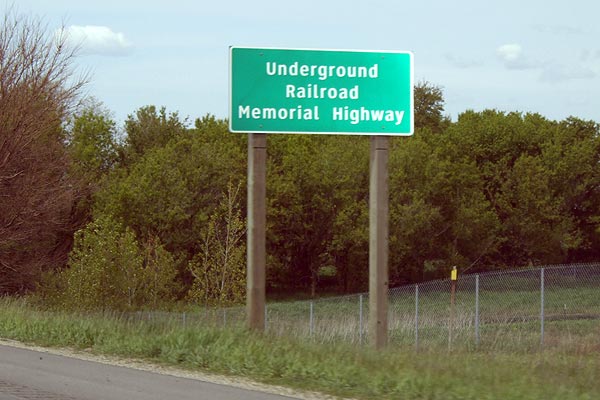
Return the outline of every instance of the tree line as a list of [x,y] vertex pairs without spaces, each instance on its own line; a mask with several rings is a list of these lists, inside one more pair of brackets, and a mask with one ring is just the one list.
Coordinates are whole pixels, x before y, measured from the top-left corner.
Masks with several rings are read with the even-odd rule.
[[[0,51],[13,57],[0,57],[0,210],[0,292],[9,293],[37,292],[46,302],[71,307],[94,308],[100,307],[123,308],[159,307],[177,300],[202,304],[230,304],[243,302],[245,287],[245,241],[247,136],[229,133],[226,120],[207,115],[192,122],[162,107],[144,106],[130,114],[121,129],[110,116],[110,112],[97,103],[71,108],[84,82],[64,79],[73,53],[43,41],[42,36],[31,38],[5,22],[0,37]],[[389,159],[390,215],[390,286],[446,277],[454,264],[462,271],[484,271],[540,264],[597,260],[600,252],[600,175],[597,168],[600,155],[599,123],[572,117],[556,122],[537,114],[491,110],[462,112],[454,122],[445,115],[442,89],[424,81],[415,86],[415,135],[409,138],[392,137]],[[369,137],[317,135],[269,135],[267,150],[267,294],[300,293],[316,296],[326,291],[349,293],[368,289],[368,217]],[[55,78],[49,63],[38,63],[19,51],[33,41],[48,45],[40,57],[56,60],[62,67]]]

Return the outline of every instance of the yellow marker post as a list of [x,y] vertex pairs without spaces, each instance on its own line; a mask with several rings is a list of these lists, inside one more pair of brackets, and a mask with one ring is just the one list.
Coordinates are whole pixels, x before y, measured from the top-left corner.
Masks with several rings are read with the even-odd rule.
[[452,343],[453,324],[454,314],[455,295],[456,291],[456,283],[458,275],[457,267],[453,266],[451,273],[451,285],[450,310],[449,333],[449,349],[451,349]]

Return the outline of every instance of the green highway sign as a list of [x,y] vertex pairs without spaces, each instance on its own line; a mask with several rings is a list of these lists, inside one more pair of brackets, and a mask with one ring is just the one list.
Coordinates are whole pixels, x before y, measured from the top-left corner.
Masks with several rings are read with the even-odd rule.
[[331,50],[230,47],[230,110],[229,119],[230,131],[248,133],[308,133],[331,134],[387,135],[412,135],[414,124],[413,81],[413,54],[407,52]]

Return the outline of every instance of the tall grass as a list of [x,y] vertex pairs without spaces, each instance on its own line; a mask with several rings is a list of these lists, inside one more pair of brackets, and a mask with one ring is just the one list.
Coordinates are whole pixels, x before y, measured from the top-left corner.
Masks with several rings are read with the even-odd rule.
[[[464,276],[458,281],[454,305],[450,304],[450,280],[441,280],[428,282],[417,285],[409,285],[390,290],[388,320],[390,338],[395,346],[414,347],[420,347],[433,346],[435,350],[449,346],[451,336],[452,347],[466,349],[516,350],[538,351],[541,345],[541,274],[539,268],[506,272]],[[554,267],[545,269],[544,323],[546,330],[543,346],[562,346],[564,342],[576,343],[578,339],[587,344],[589,339],[599,341],[600,302],[597,295],[600,288],[600,270],[595,266]],[[368,295],[364,294],[299,302],[273,303],[268,304],[267,327],[272,333],[302,337],[327,343],[343,340],[354,344],[364,343],[367,335],[369,315]],[[589,320],[579,329],[572,330],[570,325],[577,325],[577,320]],[[480,286],[476,297],[476,281]]]
[[597,355],[600,348],[590,348],[588,352],[553,351],[544,353],[436,352],[419,353],[391,348],[384,353],[341,343],[333,344],[297,340],[293,338],[253,334],[240,328],[220,329],[200,323],[188,324],[171,324],[160,321],[142,321],[117,315],[101,314],[90,316],[39,311],[21,300],[0,300],[0,336],[47,346],[66,346],[97,353],[136,358],[188,368],[246,377],[260,381],[361,399],[431,399],[435,400],[470,399],[600,399],[600,360]]

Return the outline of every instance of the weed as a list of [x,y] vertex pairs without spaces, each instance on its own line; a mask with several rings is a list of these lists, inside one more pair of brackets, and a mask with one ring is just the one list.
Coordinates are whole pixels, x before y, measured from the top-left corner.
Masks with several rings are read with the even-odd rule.
[[[126,315],[113,314],[81,315],[65,313],[51,313],[37,310],[22,300],[0,299],[0,336],[50,346],[64,346],[87,349],[91,352],[136,358],[193,369],[242,376],[264,382],[362,399],[504,399],[556,399],[567,400],[600,398],[600,361],[596,354],[580,351],[570,352],[571,341],[559,349],[542,353],[472,351],[432,349],[417,354],[403,347],[390,347],[386,352],[377,352],[343,342],[331,343],[304,341],[288,336],[260,335],[238,328],[221,329],[201,323],[169,324],[159,320],[136,320]],[[593,326],[587,321],[579,321],[570,328],[573,334],[593,335]],[[528,329],[524,328],[523,335],[527,335]]]

